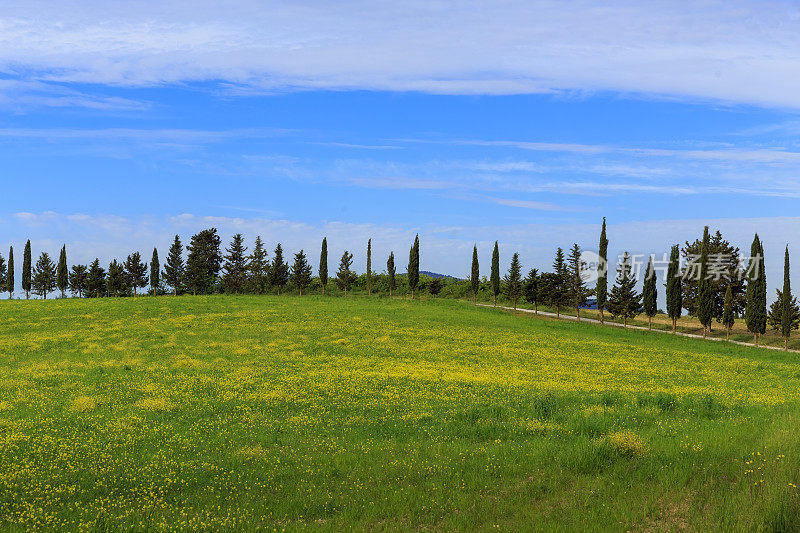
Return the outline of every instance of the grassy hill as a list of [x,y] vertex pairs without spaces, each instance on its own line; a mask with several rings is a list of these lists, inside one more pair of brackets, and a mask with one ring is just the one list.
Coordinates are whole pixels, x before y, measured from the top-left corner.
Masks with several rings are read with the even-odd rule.
[[797,528],[800,475],[800,363],[794,354],[513,314],[450,300],[210,296],[198,297],[0,302],[0,529],[135,529],[181,528],[321,530],[498,529],[669,530],[673,529],[786,530]]

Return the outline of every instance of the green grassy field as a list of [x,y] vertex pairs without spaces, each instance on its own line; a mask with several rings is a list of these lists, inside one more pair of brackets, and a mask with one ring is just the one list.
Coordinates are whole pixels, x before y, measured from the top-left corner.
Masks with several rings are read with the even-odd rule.
[[100,530],[188,529],[443,530],[535,529],[576,530],[792,530],[800,527],[797,486],[800,482],[800,362],[794,354],[512,314],[457,301],[229,296],[0,302],[0,528],[14,530],[37,528]]

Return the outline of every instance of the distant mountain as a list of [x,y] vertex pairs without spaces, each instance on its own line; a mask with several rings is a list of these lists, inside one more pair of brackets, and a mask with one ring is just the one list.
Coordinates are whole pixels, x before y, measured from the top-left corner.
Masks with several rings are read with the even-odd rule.
[[432,272],[428,271],[420,271],[420,275],[425,275],[432,278],[445,278],[457,280],[461,278],[454,277],[454,276],[437,273]]

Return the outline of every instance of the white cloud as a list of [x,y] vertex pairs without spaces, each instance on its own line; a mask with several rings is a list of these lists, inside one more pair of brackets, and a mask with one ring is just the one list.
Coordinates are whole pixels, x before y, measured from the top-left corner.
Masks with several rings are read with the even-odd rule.
[[800,18],[794,3],[750,0],[685,2],[620,0],[615,2],[536,0],[433,2],[414,0],[406,2],[310,2],[230,0],[222,10],[218,2],[207,0],[161,2],[125,0],[103,4],[77,1],[34,0],[4,6],[0,20],[0,72],[40,82],[83,82],[130,86],[146,86],[212,80],[237,90],[364,89],[469,94],[510,94],[544,92],[615,91],[794,107],[800,106],[800,72],[796,67],[800,45]]

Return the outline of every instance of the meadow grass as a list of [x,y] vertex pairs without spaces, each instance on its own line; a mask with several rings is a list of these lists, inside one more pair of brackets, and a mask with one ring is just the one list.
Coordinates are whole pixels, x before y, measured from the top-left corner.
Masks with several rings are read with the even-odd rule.
[[35,528],[97,530],[193,529],[436,530],[657,530],[694,529],[787,531],[800,527],[797,487],[800,475],[800,365],[795,354],[508,313],[451,300],[414,301],[380,298],[186,296],[182,297],[0,302],[0,529],[21,531]]

